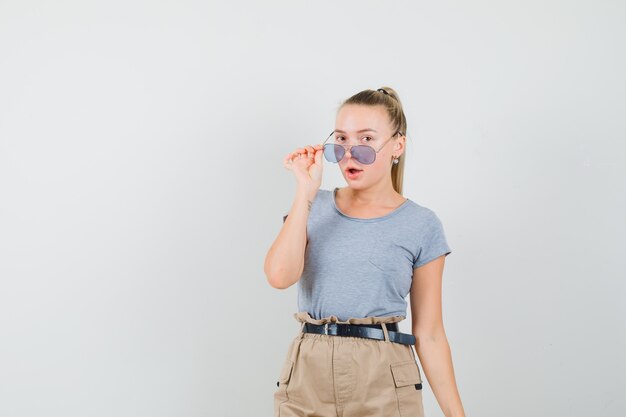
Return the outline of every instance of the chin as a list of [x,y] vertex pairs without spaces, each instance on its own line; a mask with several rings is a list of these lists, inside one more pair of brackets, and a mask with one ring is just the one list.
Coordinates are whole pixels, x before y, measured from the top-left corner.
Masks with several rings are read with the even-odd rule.
[[367,184],[361,181],[355,181],[347,180],[346,178],[346,183],[348,187],[354,190],[360,190],[367,189],[369,186],[369,184]]

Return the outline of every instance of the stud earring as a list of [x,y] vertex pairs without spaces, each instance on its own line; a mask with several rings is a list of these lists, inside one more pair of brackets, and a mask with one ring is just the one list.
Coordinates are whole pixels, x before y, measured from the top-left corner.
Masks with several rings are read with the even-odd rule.
[[394,157],[396,156],[392,157],[394,158],[393,160],[393,164],[397,164],[399,161],[398,157]]

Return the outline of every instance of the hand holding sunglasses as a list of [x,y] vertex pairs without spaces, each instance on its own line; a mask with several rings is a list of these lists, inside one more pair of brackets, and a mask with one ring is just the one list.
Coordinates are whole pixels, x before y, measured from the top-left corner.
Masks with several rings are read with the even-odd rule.
[[285,168],[291,170],[294,174],[299,188],[303,188],[307,194],[315,194],[321,185],[322,177],[322,161],[321,154],[323,150],[321,143],[313,146],[309,145],[295,150],[294,152],[287,154],[283,161]]

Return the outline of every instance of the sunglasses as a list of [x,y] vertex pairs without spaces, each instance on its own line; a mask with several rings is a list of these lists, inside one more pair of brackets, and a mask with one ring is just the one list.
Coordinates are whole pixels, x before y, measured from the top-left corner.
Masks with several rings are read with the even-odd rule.
[[341,144],[325,143],[334,135],[335,131],[333,131],[327,139],[323,142],[324,156],[326,160],[333,163],[337,163],[343,159],[346,153],[346,150],[349,150],[352,158],[362,164],[367,165],[371,164],[375,161],[377,153],[392,139],[401,132],[398,131],[388,139],[376,150],[372,147],[368,145],[358,145],[346,146]]

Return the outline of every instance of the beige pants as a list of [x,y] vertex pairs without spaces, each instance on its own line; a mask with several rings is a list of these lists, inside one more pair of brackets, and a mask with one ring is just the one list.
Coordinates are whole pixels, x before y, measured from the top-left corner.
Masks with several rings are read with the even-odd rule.
[[[404,316],[387,316],[360,318],[351,318],[346,321],[339,321],[335,315],[317,320],[312,318],[307,312],[298,312],[293,315],[303,326],[289,346],[278,380],[278,386],[274,393],[274,417],[423,417],[421,375],[412,346],[389,341],[385,323],[394,323],[403,320]],[[386,340],[381,340],[344,336],[337,336],[303,332],[306,322],[317,324],[332,323],[370,324],[381,323]]]

